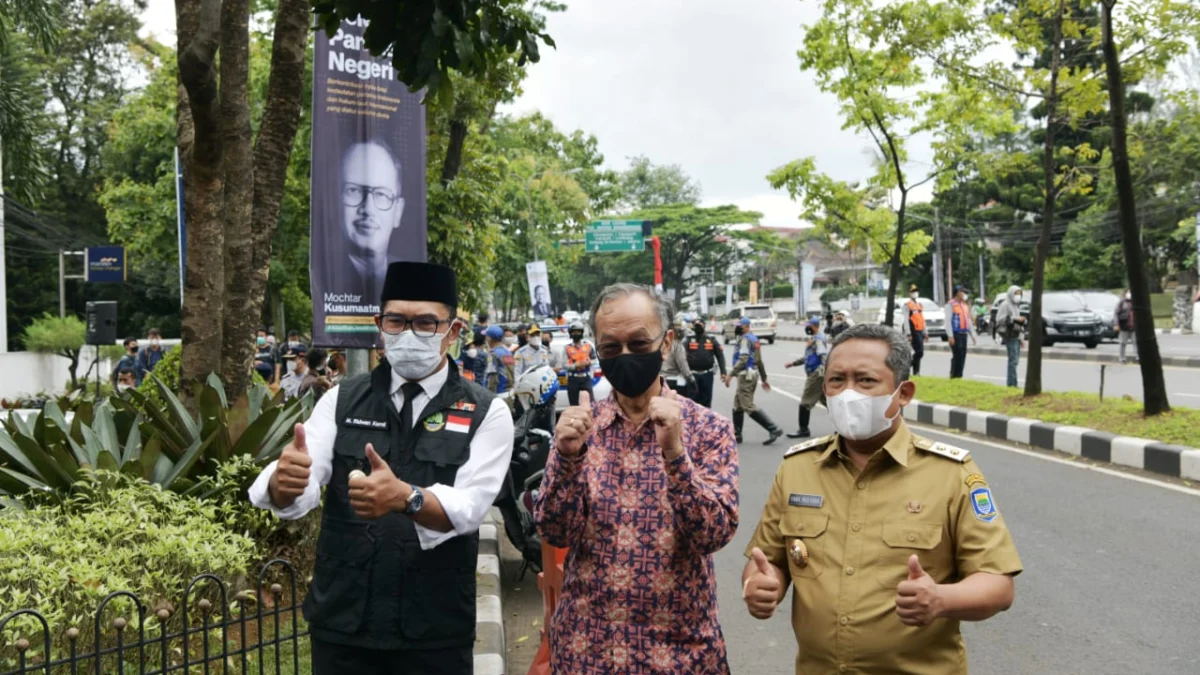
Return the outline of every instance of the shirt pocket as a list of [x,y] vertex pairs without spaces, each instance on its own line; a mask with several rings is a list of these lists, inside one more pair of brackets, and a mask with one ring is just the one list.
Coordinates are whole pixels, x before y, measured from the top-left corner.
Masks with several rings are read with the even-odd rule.
[[[793,579],[815,579],[820,576],[824,562],[831,559],[831,552],[829,548],[834,542],[826,533],[828,522],[828,514],[808,514],[804,515],[786,514],[780,526],[785,553],[788,559],[789,571]],[[801,550],[807,553],[807,562],[803,562]]]
[[875,564],[877,580],[881,586],[893,589],[908,577],[908,561],[911,555],[917,555],[923,569],[937,582],[942,582],[946,573],[949,545],[944,535],[944,526],[939,523],[918,523],[902,521],[883,522],[878,555]]

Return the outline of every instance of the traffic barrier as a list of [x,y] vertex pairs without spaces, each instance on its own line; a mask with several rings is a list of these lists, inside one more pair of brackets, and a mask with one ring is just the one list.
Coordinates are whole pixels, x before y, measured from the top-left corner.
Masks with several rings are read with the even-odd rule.
[[568,549],[553,547],[543,541],[542,546],[542,562],[543,572],[538,574],[538,587],[542,591],[544,614],[541,635],[541,642],[527,675],[550,675],[550,650],[548,628],[561,594],[565,573],[565,565]]

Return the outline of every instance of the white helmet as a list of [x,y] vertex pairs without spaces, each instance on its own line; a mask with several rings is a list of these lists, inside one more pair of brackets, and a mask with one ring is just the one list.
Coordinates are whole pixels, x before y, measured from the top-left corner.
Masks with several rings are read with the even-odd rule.
[[556,374],[552,368],[543,365],[529,371],[520,376],[517,381],[514,391],[515,396],[522,400],[524,404],[531,406],[543,405],[554,400],[560,385]]

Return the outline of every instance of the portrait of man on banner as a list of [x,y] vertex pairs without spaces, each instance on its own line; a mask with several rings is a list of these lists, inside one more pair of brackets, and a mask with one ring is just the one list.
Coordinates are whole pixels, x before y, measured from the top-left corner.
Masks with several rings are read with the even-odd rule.
[[530,291],[530,300],[535,318],[545,318],[554,316],[554,308],[551,298],[547,267],[545,261],[534,261],[527,264],[527,278]]

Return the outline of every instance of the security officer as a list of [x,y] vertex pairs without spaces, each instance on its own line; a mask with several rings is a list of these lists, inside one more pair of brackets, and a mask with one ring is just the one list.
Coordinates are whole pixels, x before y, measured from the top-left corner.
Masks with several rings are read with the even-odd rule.
[[1023,567],[985,478],[966,450],[922,438],[910,432],[899,411],[912,400],[917,387],[908,379],[912,350],[900,333],[883,325],[866,324],[849,328],[831,345],[824,382],[836,434],[797,445],[787,451],[746,554],[749,559],[743,574],[743,596],[753,617],[767,619],[785,596],[788,585],[793,584],[792,619],[798,646],[796,673],[918,673],[936,675],[968,673],[959,621],[982,621],[1012,606],[1015,577]]
[[446,350],[458,336],[456,277],[450,268],[423,263],[402,262],[390,264],[381,296],[382,315],[376,317],[387,356],[373,372],[350,378],[321,398],[307,422],[296,426],[294,441],[263,471],[250,490],[251,502],[286,519],[298,519],[320,505],[322,488],[326,488],[313,579],[302,609],[311,629],[313,672],[317,675],[410,675],[465,675],[472,672],[476,620],[475,593],[479,526],[504,481],[512,450],[513,424],[506,404],[485,389],[462,378]]
[[594,397],[593,384],[593,374],[598,361],[594,346],[590,343],[583,340],[585,330],[582,322],[572,322],[568,328],[568,334],[571,341],[564,349],[564,368],[567,372],[567,386],[569,406],[578,406],[580,391],[587,391],[590,397]]
[[711,409],[714,381],[714,365],[718,366],[723,380],[727,375],[726,361],[720,341],[706,334],[705,321],[697,316],[692,323],[692,335],[684,344],[688,365],[694,375],[697,386],[695,392],[695,402]]
[[506,342],[506,331],[499,324],[488,328],[485,334],[488,345],[488,363],[486,368],[485,385],[488,390],[497,394],[505,394],[515,383],[515,360]]
[[909,290],[910,299],[904,304],[904,312],[905,320],[902,326],[902,332],[909,337],[913,352],[912,363],[912,371],[914,375],[920,375],[920,368],[924,353],[924,345],[928,338],[927,326],[923,314],[924,308],[919,299],[919,289],[914,283]]
[[770,437],[763,445],[770,445],[783,435],[782,429],[763,411],[756,408],[754,401],[756,386],[761,378],[763,390],[770,392],[772,387],[767,380],[767,372],[761,356],[760,341],[751,328],[751,319],[743,316],[735,330],[738,340],[733,359],[733,368],[731,373],[723,378],[724,384],[728,388],[730,380],[736,378],[738,383],[735,395],[733,418],[737,443],[743,442],[743,429],[745,414],[749,413],[751,418],[769,432]]
[[827,404],[823,389],[824,364],[827,353],[826,339],[820,330],[820,319],[813,316],[805,329],[809,337],[804,357],[793,362],[786,364],[785,368],[804,366],[806,378],[798,413],[799,429],[795,434],[788,434],[788,438],[805,438],[811,436],[809,425],[812,410],[818,403]]
[[550,353],[543,347],[541,329],[536,323],[527,328],[526,343],[518,349],[514,357],[515,359],[514,376],[518,378],[525,373],[541,366],[550,364]]

